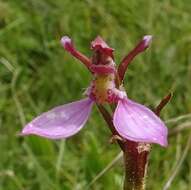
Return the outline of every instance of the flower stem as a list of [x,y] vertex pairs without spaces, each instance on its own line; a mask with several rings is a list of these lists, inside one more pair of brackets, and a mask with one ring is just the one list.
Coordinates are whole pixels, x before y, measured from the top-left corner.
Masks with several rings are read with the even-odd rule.
[[139,143],[128,141],[127,141],[125,145],[124,156],[125,175],[124,184],[124,190],[145,190],[145,181],[147,169],[148,155],[150,150],[150,146],[149,144]]

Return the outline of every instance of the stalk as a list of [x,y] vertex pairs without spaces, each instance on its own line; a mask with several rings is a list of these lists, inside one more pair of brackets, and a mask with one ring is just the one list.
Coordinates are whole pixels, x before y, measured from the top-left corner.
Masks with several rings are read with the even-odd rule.
[[150,149],[150,144],[140,143],[133,142],[129,141],[128,140],[125,144],[124,155],[124,161],[125,173],[124,186],[124,190],[145,190],[147,167],[148,163],[148,157]]

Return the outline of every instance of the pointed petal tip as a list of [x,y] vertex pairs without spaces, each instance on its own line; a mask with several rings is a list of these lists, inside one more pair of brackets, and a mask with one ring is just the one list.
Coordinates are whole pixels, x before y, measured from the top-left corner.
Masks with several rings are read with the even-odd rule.
[[165,148],[168,146],[168,142],[167,135],[165,136],[163,136],[163,138],[158,144]]
[[59,134],[56,134],[52,133],[52,134],[45,130],[39,129],[36,125],[36,127],[29,123],[29,124],[24,127],[22,131],[22,132],[18,135],[22,137],[27,136],[33,135],[38,136],[45,138],[54,140],[58,140],[62,138],[67,138],[65,137],[59,136]]
[[[25,133],[21,132],[19,132],[15,135],[18,137],[22,137],[25,136]],[[26,133],[26,135],[27,135],[27,134]]]
[[164,124],[162,127],[161,125],[161,130],[158,130],[158,134],[157,132],[154,136],[153,134],[153,137],[148,138],[148,143],[150,140],[150,144],[151,143],[157,144],[165,148],[168,146],[168,129]]
[[152,143],[157,144],[165,148],[168,146],[168,142],[167,135],[163,135],[159,136],[158,134],[158,138],[154,137],[155,138],[149,138],[147,139],[147,143]]
[[162,147],[167,148],[168,146],[168,142],[167,141],[164,143],[160,144]]
[[24,127],[19,135],[22,136],[24,136],[32,134],[32,130],[30,130],[34,128],[33,127],[31,123],[30,123],[25,126]]

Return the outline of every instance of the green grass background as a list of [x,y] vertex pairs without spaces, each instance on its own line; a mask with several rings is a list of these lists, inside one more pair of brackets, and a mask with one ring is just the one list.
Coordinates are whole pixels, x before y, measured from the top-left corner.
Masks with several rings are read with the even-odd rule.
[[[58,105],[80,99],[84,90],[89,84],[91,77],[85,67],[64,51],[58,42],[63,34],[71,36],[79,50],[91,57],[90,43],[97,35],[101,35],[115,51],[115,57],[116,63],[131,50],[138,41],[146,34],[152,34],[154,37],[152,45],[146,52],[137,57],[129,68],[125,80],[125,86],[129,97],[139,102],[152,107],[156,105],[164,95],[171,91],[175,92],[172,101],[164,110],[161,115],[164,120],[191,112],[191,4],[189,0],[85,0],[0,0],[0,141],[0,190],[85,190],[88,184],[119,152],[118,146],[109,144],[110,132],[95,107],[86,127],[78,134],[65,141],[52,141],[37,137],[18,137],[17,133],[21,131],[23,125],[40,113]],[[175,166],[181,157],[187,140],[189,136],[189,129],[170,138],[167,150],[154,144],[150,159],[148,178],[148,189],[161,190],[171,175]],[[123,172],[122,163],[119,162],[89,189],[99,190],[113,190],[122,189],[123,179]],[[169,190],[191,190],[191,153],[189,152]],[[171,129],[178,124],[168,125]]]

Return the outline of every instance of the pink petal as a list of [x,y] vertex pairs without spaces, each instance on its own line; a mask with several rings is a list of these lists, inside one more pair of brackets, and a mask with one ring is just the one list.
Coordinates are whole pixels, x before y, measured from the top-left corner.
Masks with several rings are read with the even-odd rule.
[[75,134],[84,126],[86,122],[89,117],[93,103],[94,103],[91,99],[87,98],[82,100],[74,102],[61,106],[56,107],[49,111],[44,113],[33,120],[28,124],[26,125],[22,131],[22,135],[28,135],[32,134],[52,139],[57,139],[66,138],[71,136]]
[[107,53],[112,57],[113,57],[113,53],[114,49],[109,47],[105,41],[99,36],[97,36],[95,40],[91,42],[91,49],[96,50],[98,49],[103,51],[103,52]]
[[167,134],[168,132],[166,127],[162,120],[151,111],[151,110],[144,106],[140,104],[134,102],[128,99],[124,99],[119,101],[113,117],[113,122],[116,129],[121,136],[129,140],[137,142],[154,143],[160,144],[162,146],[167,146],[168,142],[167,141]]

